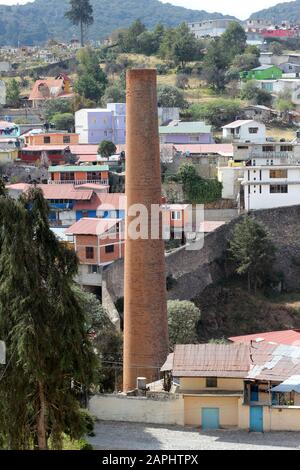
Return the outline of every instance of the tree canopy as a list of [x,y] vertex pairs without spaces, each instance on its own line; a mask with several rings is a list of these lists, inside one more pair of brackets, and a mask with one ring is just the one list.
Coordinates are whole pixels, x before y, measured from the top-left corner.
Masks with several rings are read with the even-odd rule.
[[94,21],[93,12],[93,8],[89,0],[70,0],[70,8],[65,14],[66,18],[70,20],[73,25],[80,25],[81,45],[83,48],[84,44],[84,31],[83,27],[91,25]]
[[248,289],[256,294],[257,287],[262,286],[272,271],[272,266],[275,260],[275,247],[267,231],[263,225],[250,216],[245,216],[242,221],[235,225],[229,245],[229,256],[236,264],[236,273],[242,276],[246,274],[248,281]]
[[173,349],[176,344],[193,344],[197,343],[197,326],[201,318],[201,313],[194,303],[187,301],[172,300],[168,302],[168,319],[169,335],[170,347]]
[[54,449],[61,449],[63,432],[73,438],[81,436],[83,426],[82,415],[78,398],[78,390],[88,389],[94,381],[97,363],[92,344],[87,335],[85,314],[72,288],[74,276],[77,270],[77,261],[75,253],[59,242],[49,227],[48,216],[48,206],[40,189],[32,189],[17,201],[7,198],[0,198],[0,336],[7,344],[7,364],[1,376],[0,399],[0,415],[0,433],[9,449],[29,449],[33,448],[46,449],[50,446]]

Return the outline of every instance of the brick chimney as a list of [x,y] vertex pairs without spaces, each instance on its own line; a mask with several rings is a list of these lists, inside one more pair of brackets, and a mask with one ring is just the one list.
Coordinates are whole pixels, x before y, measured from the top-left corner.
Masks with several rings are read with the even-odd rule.
[[[164,245],[162,238],[155,240],[150,239],[151,229],[151,204],[159,205],[161,201],[161,180],[158,121],[156,71],[147,69],[137,69],[127,71],[127,100],[126,185],[127,209],[136,204],[142,204],[147,208],[148,214],[149,235],[147,239],[132,239],[128,233],[125,247],[124,332],[124,366],[123,387],[125,392],[136,389],[137,377],[146,377],[148,382],[159,379],[159,370],[165,361],[168,353],[168,336]],[[127,214],[126,223],[126,229],[135,217]]]

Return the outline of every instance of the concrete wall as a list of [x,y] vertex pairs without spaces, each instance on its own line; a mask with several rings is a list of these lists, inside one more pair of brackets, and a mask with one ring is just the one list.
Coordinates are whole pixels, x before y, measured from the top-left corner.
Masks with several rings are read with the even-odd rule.
[[184,400],[180,397],[172,399],[165,399],[155,400],[139,397],[128,397],[120,395],[97,395],[92,398],[89,403],[89,412],[99,420],[110,421],[137,422],[153,424],[174,425],[184,425]]
[[194,426],[202,426],[202,408],[219,408],[220,416],[220,427],[237,427],[239,419],[238,414],[238,407],[239,397],[186,397],[184,399],[184,421],[185,425]]
[[[208,390],[212,391],[214,389],[206,387],[206,378],[200,377],[184,377],[180,379],[180,390],[198,391],[203,390]],[[239,391],[244,391],[244,383],[243,379],[218,378],[217,382],[217,386],[216,390]]]
[[264,407],[264,432],[275,431],[300,431],[300,407],[288,407],[284,408],[268,407]]
[[[187,251],[184,246],[166,256],[166,276],[172,276],[174,281],[172,289],[168,291],[168,299],[191,300],[208,286],[231,274],[230,267],[224,265],[224,250],[233,228],[239,220],[239,217],[228,224],[221,227],[205,237],[204,247],[198,251]],[[300,206],[296,206],[256,211],[251,214],[259,221],[263,223],[268,230],[277,248],[277,259],[273,269],[284,274],[285,287],[290,291],[299,290],[300,266],[300,232],[299,228],[300,212]],[[106,294],[103,303],[109,308],[119,299],[124,296],[123,284],[124,280],[124,264],[122,260],[113,263],[104,273]]]

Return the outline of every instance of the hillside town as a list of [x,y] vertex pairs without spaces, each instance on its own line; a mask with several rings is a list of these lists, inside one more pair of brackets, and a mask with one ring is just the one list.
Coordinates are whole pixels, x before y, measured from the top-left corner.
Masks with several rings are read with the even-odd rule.
[[63,36],[51,37],[44,43],[0,43],[0,451],[45,450],[127,451],[273,450],[300,449],[300,21],[251,17],[245,21],[220,16],[186,20],[173,26],[163,21],[150,28],[141,18],[98,39],[89,39],[89,29],[95,22],[95,8],[89,0],[68,0],[64,17],[72,29],[67,42]]

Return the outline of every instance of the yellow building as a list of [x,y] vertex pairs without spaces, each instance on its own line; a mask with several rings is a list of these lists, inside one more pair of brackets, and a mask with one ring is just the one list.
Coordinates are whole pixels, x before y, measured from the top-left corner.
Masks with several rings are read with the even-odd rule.
[[13,162],[17,159],[18,155],[18,149],[14,148],[8,149],[1,149],[0,147],[0,166],[2,166]]
[[274,344],[269,343],[261,345],[257,343],[256,345],[238,344],[218,345],[214,344],[176,346],[174,354],[170,355],[162,369],[167,379],[168,373],[172,375],[173,380],[179,384],[177,392],[181,395],[184,401],[184,425],[200,427],[205,430],[212,429],[238,428],[256,432],[273,431],[300,431],[300,347]]

